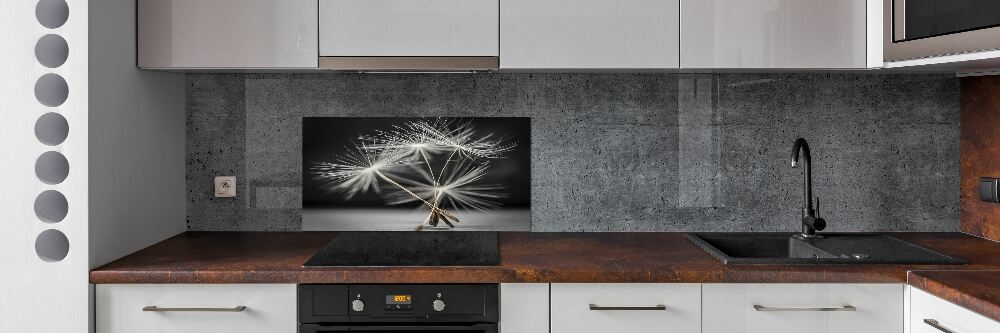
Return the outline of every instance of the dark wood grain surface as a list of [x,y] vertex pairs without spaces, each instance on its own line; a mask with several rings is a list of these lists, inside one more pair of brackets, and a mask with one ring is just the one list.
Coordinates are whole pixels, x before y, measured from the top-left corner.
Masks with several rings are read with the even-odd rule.
[[913,286],[946,300],[998,321],[1000,321],[1000,270],[986,270],[984,271],[911,271],[908,275],[908,283]]
[[960,197],[962,230],[968,233],[1000,241],[1000,203],[984,202],[979,199],[978,186],[980,177],[989,177],[1000,178],[1000,163],[995,162],[1000,158],[1000,126],[996,126],[1000,120],[1000,76],[981,76],[961,78],[960,167]]
[[892,236],[953,256],[969,260],[969,265],[800,265],[768,265],[726,266],[688,241],[682,233],[501,233],[500,238],[501,265],[490,267],[338,267],[306,268],[301,265],[336,235],[331,232],[186,232],[96,269],[90,273],[91,283],[485,283],[508,282],[823,282],[905,282],[908,270],[1000,270],[1000,243],[958,233],[897,233]]

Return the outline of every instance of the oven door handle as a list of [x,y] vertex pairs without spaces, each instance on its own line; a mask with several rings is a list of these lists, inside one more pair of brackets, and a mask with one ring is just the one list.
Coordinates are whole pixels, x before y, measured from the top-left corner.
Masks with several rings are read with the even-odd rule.
[[349,331],[350,327],[348,326],[324,326],[316,324],[301,324],[300,323],[298,333],[317,333],[340,332],[345,332]]
[[350,326],[349,331],[367,331],[390,332],[411,332],[428,331],[432,332],[437,331],[481,331],[485,333],[489,333],[496,332],[496,324],[490,324],[458,325],[446,325],[438,326],[434,325],[422,326],[408,326],[401,322],[401,325],[381,326]]

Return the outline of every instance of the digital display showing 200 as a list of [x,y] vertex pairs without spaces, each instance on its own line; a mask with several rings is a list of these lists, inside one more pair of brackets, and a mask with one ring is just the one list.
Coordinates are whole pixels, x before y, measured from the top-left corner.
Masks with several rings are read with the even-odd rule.
[[393,305],[408,305],[412,303],[412,295],[386,295],[386,304]]

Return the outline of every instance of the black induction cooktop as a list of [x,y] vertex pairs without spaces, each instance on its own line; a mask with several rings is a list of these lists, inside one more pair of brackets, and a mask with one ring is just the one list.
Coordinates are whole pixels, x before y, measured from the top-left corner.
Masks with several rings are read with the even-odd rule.
[[333,240],[304,264],[305,267],[348,266],[495,266],[500,264],[497,232],[436,231],[392,232],[379,231],[377,232],[342,232],[337,234]]

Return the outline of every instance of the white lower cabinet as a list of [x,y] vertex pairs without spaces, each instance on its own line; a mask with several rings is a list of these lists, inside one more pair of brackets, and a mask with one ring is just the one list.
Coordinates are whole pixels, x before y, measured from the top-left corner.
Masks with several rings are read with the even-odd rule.
[[903,333],[904,308],[903,303],[905,286],[900,284],[703,284],[703,333],[745,333],[784,332],[815,333],[865,332],[878,333]]
[[701,284],[575,284],[551,284],[551,333],[618,332],[643,333],[648,332],[697,333],[701,331]]
[[228,284],[98,284],[96,288],[96,332],[101,333],[213,333],[230,332],[253,333],[297,333],[296,286],[292,284]]
[[1000,332],[1000,323],[942,299],[916,288],[910,287],[910,308],[909,323],[910,333],[973,333]]
[[[877,333],[963,333],[1000,332],[1000,323],[920,290],[899,284],[663,284],[515,283],[501,285],[500,333],[582,333],[591,332],[754,333],[787,332],[810,333],[868,332]],[[297,333],[297,309],[296,286],[292,284],[101,284],[96,286],[96,333],[211,333],[230,332],[253,333]]]
[[501,333],[549,333],[549,283],[502,283],[500,287],[500,321],[499,328]]

